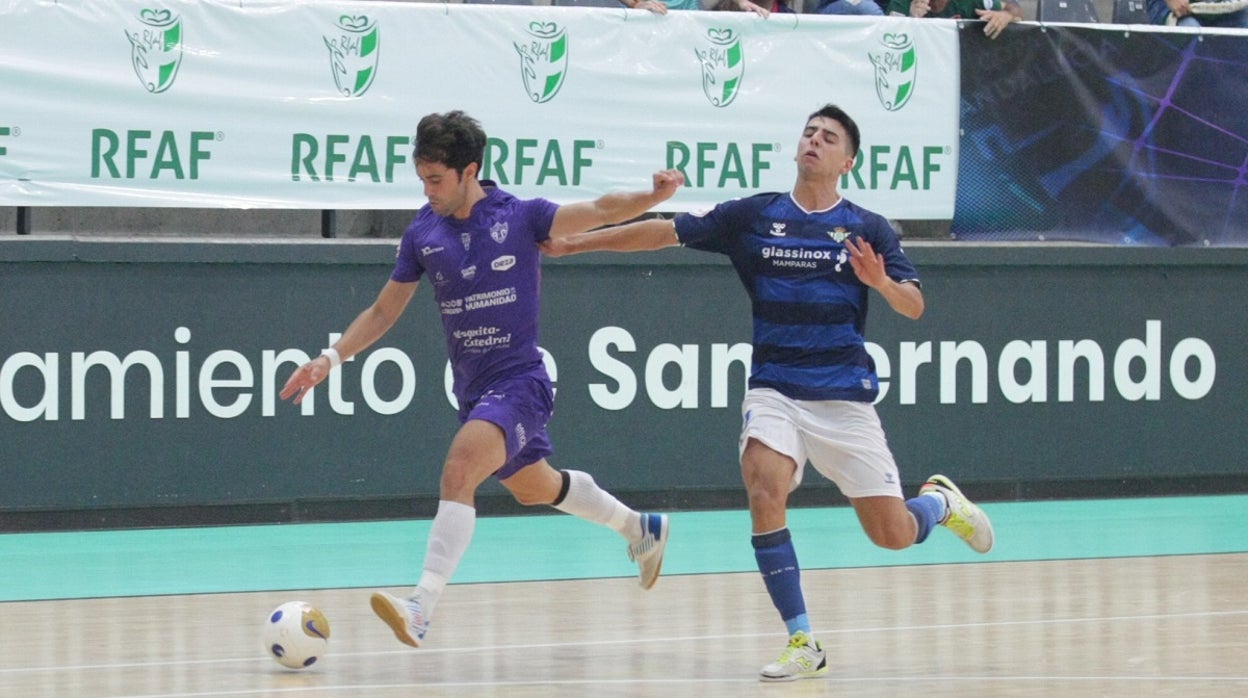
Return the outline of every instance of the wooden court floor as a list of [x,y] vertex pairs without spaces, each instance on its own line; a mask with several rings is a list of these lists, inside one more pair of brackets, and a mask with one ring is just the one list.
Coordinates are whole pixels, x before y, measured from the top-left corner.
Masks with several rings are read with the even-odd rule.
[[[901,696],[1248,696],[1248,553],[805,570],[802,578],[815,631],[829,651],[830,673],[824,678],[785,684],[759,684],[755,672],[780,652],[786,637],[755,572],[667,575],[648,593],[627,578],[456,584],[445,595],[425,646],[416,651],[400,645],[368,609],[368,588],[0,602],[0,696],[310,696]],[[331,620],[331,651],[321,664],[303,672],[286,671],[261,653],[259,624],[271,607],[293,598],[319,606]]]

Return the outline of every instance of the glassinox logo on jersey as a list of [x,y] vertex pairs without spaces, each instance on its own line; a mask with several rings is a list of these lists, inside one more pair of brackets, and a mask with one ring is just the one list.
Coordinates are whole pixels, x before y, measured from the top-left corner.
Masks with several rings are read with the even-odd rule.
[[550,101],[560,90],[567,73],[569,40],[564,29],[554,22],[534,22],[529,23],[527,31],[529,37],[526,43],[513,43],[521,62],[521,72],[526,92],[532,101],[539,104]]
[[134,26],[135,31],[125,31],[131,45],[131,60],[135,73],[146,90],[154,94],[164,92],[170,88],[176,78],[182,58],[183,27],[181,18],[164,9],[143,9],[138,17],[139,24]]
[[867,55],[874,68],[875,86],[878,99],[883,107],[889,111],[898,111],[907,104],[914,92],[916,75],[917,55],[913,40],[906,34],[885,33],[880,42],[883,48]]
[[745,65],[742,45],[739,36],[729,28],[709,28],[707,32],[708,44],[694,50],[702,69],[702,85],[705,96],[716,107],[725,107],[734,101],[740,89]]
[[363,15],[356,16],[341,15],[333,36],[327,35],[322,37],[329,54],[331,69],[338,92],[346,97],[358,97],[367,92],[377,73],[379,54],[379,29],[376,22]]

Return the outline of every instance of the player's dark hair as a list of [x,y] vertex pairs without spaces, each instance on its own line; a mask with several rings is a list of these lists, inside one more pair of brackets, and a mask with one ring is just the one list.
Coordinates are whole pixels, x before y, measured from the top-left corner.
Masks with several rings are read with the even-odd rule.
[[482,165],[486,140],[486,135],[480,123],[462,111],[456,110],[441,114],[429,114],[421,119],[417,127],[413,157],[416,162],[438,163],[456,171],[462,176],[464,169],[470,164],[476,162],[479,173]]
[[859,150],[860,140],[860,131],[854,120],[841,108],[832,104],[827,104],[807,117],[807,123],[817,117],[829,118],[840,123],[849,137],[851,149],[850,154],[856,158]]

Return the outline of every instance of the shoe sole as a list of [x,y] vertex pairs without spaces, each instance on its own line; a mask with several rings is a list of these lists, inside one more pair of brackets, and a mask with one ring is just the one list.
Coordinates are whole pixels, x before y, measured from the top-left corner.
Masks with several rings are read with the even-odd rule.
[[[988,546],[983,550],[977,550],[975,551],[984,554],[991,551],[995,544],[995,533],[989,518],[978,505],[971,502],[949,478],[940,474],[935,474],[928,478],[927,483],[935,483],[935,485],[946,488],[954,492],[964,501],[979,510],[988,533]],[[922,494],[923,489],[921,486],[920,491]]]
[[826,668],[812,672],[780,677],[771,677],[760,674],[760,682],[773,683],[790,682],[805,679],[820,678],[827,674],[828,669]]
[[405,613],[395,607],[393,603],[384,595],[380,593],[373,593],[370,599],[370,605],[375,614],[391,629],[398,640],[410,646],[419,648],[420,642],[418,638],[414,638],[407,630],[407,618]]
[[660,534],[656,542],[656,551],[659,561],[655,569],[654,575],[648,582],[644,579],[640,580],[640,585],[643,590],[649,590],[654,587],[661,573],[662,563],[669,532],[668,517],[665,515],[661,515],[662,526]]

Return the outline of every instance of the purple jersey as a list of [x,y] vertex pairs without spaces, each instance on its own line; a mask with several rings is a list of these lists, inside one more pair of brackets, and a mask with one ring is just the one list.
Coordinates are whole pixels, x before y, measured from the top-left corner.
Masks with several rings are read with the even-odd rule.
[[474,205],[467,220],[438,216],[427,205],[419,211],[401,239],[391,280],[410,283],[429,277],[443,322],[448,352],[454,376],[454,391],[462,407],[475,402],[494,381],[527,374],[549,382],[537,345],[539,329],[540,242],[548,239],[557,205],[544,199],[521,200],[497,188],[494,182],[482,180],[486,196]]

